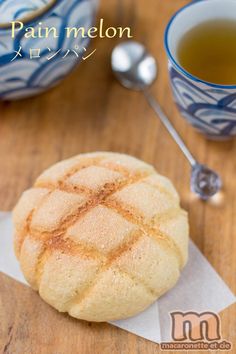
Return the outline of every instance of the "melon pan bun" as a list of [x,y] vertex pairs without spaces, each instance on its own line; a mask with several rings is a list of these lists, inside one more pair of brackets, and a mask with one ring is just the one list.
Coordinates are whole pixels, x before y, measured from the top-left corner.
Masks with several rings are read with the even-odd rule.
[[142,311],[175,285],[187,260],[188,252],[188,222],[187,213],[181,209],[178,194],[170,181],[157,173],[153,167],[130,156],[114,153],[96,152],[88,154],[82,154],[54,165],[43,173],[36,181],[32,188],[23,193],[14,210],[15,244],[15,251],[25,278],[46,302],[61,312],[67,312],[75,318],[98,322],[116,320],[133,316]]

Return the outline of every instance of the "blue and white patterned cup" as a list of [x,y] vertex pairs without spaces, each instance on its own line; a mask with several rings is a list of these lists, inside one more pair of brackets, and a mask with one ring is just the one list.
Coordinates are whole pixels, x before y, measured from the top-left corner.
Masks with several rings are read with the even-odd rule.
[[181,39],[186,32],[202,22],[217,19],[230,19],[236,20],[236,0],[197,0],[180,9],[171,19],[166,29],[165,36],[165,45],[169,61],[169,70],[172,88],[175,100],[179,109],[188,122],[210,139],[219,140],[225,140],[231,138],[236,135],[236,84],[228,86],[224,85],[220,85],[203,81],[187,72],[180,64],[177,57],[177,53],[178,45]]
[[[83,27],[86,31],[93,25],[98,4],[98,0],[0,0],[0,99],[8,100],[24,98],[38,94],[58,84],[82,59],[81,51],[87,50],[89,39],[82,36],[77,37],[73,36],[67,37],[64,30],[67,27]],[[40,22],[45,27],[51,28],[53,26],[56,30],[57,36],[49,35],[48,38],[25,38],[25,28],[32,27],[37,31],[40,26]],[[14,39],[13,37],[11,21],[18,21],[24,23],[24,28],[18,30]]]

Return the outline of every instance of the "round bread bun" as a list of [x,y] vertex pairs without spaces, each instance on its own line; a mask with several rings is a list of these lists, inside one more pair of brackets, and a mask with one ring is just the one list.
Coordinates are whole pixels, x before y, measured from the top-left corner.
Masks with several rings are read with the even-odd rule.
[[98,322],[116,320],[133,316],[142,311],[175,285],[187,260],[188,244],[188,226],[187,213],[180,208],[179,197],[171,182],[166,178],[158,174],[153,167],[133,157],[116,153],[96,152],[95,153],[83,154],[56,164],[44,172],[37,180],[33,188],[24,192],[14,210],[15,242],[15,251],[25,278],[46,302],[61,312],[67,312],[75,318]]

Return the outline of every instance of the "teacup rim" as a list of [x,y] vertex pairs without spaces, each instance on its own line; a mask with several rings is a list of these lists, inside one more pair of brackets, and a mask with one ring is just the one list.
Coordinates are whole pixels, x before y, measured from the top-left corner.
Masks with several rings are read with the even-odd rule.
[[214,88],[223,89],[236,89],[236,84],[234,85],[226,85],[218,84],[206,81],[195,76],[191,74],[180,65],[173,56],[169,47],[169,43],[168,39],[169,31],[173,22],[177,16],[187,8],[195,5],[200,2],[213,1],[211,0],[194,0],[177,10],[172,16],[169,21],[166,27],[164,37],[164,41],[165,49],[167,53],[168,57],[174,65],[182,74],[186,76],[190,79],[196,82],[198,82],[209,86]]
[[[41,8],[34,11],[30,14],[15,21],[20,21],[24,23],[24,25],[27,25],[38,20],[39,20],[46,14],[58,5],[63,0],[53,0],[49,2],[51,3],[46,4]],[[13,21],[11,21],[4,23],[0,23],[0,31],[7,31],[11,29],[11,22]]]

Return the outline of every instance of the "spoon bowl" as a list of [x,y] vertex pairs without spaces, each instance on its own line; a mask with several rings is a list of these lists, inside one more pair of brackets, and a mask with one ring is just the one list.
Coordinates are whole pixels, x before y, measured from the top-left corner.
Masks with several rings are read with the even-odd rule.
[[153,83],[157,77],[157,73],[158,73],[156,60],[149,54],[143,45],[134,41],[127,41],[129,42],[124,42],[115,47],[112,53],[112,68],[114,73],[117,78],[126,88],[135,90],[142,91],[149,87]]

